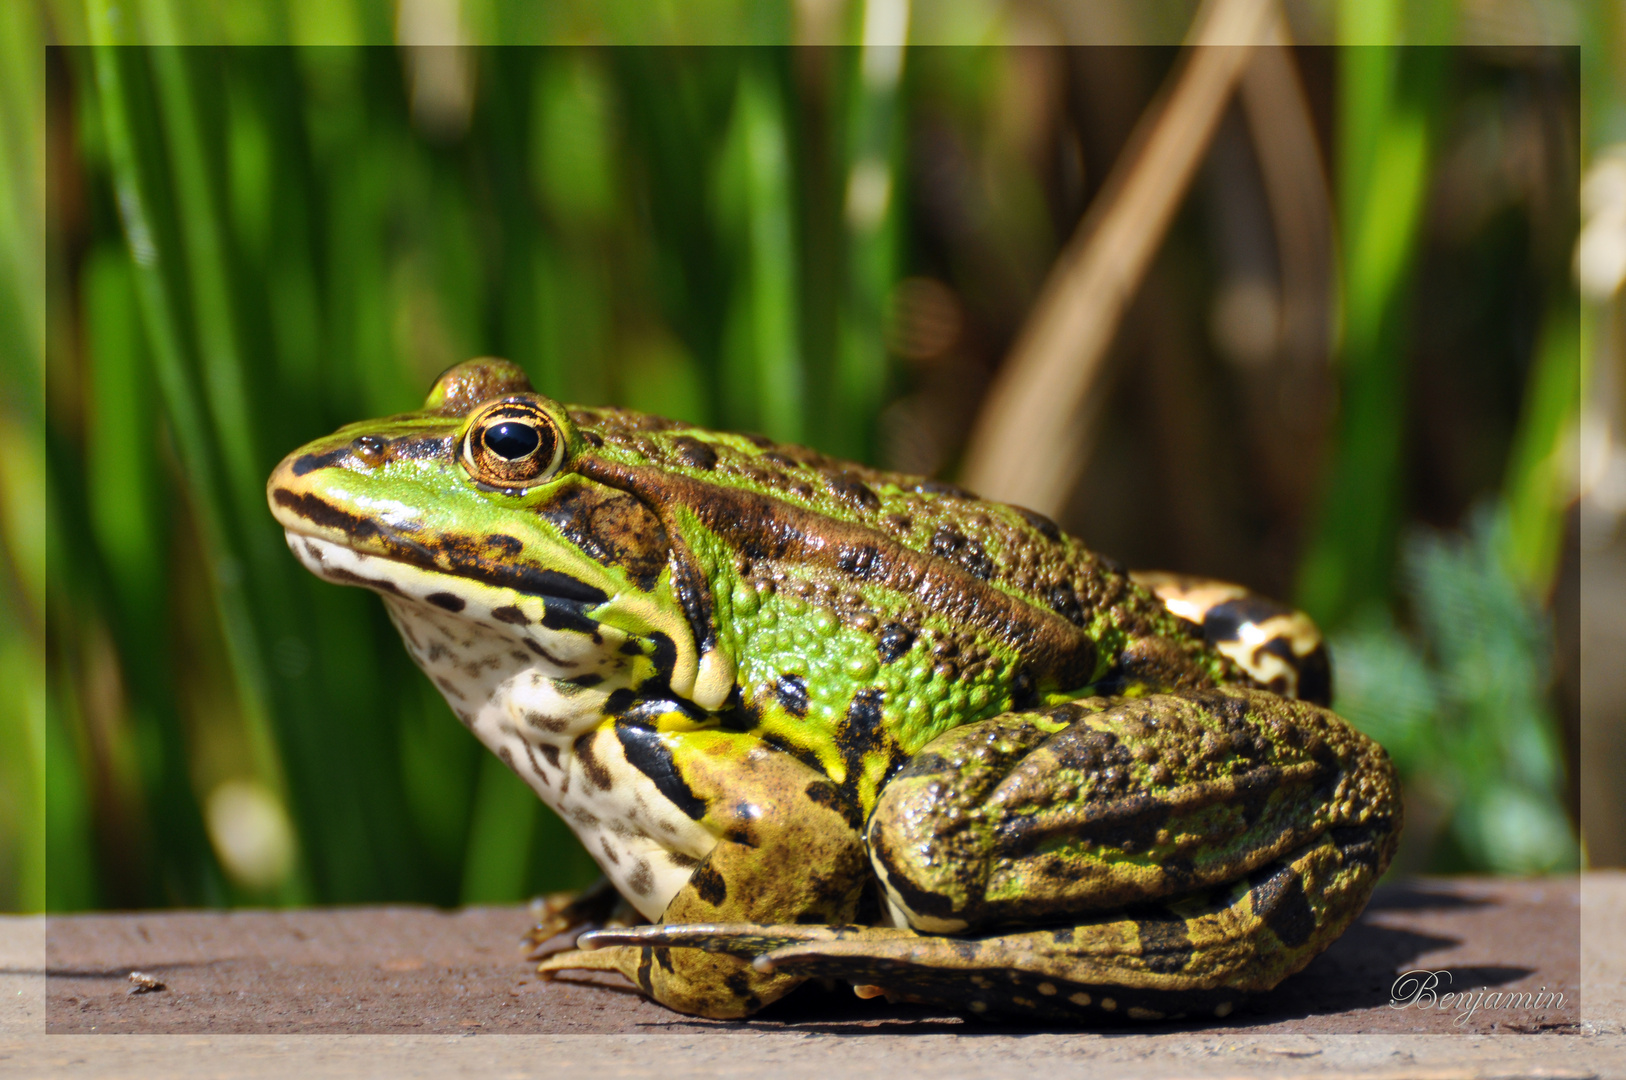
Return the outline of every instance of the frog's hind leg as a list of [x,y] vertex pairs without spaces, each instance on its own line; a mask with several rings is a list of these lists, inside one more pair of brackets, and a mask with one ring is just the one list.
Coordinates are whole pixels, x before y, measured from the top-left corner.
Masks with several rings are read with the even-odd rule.
[[1226,1017],[1246,994],[1268,989],[1312,959],[1357,916],[1378,873],[1379,845],[1371,835],[1357,830],[1328,834],[1289,857],[1268,865],[1237,886],[1100,916],[1077,924],[991,935],[943,936],[890,927],[717,925],[651,926],[589,934],[583,944],[695,949],[753,959],[753,968],[765,973],[846,980],[867,992],[987,1014],[1014,1014],[1069,1021],[1151,1021],[1184,1017]]
[[[1384,751],[1324,708],[1259,691],[1223,688],[1126,699],[1085,699],[1037,712],[1008,714],[952,730],[928,745],[884,790],[865,829],[871,860],[895,922],[931,936],[912,942],[819,945],[813,952],[766,954],[772,968],[836,974],[830,965],[852,964],[845,977],[940,1001],[974,969],[985,982],[1005,971],[1026,1000],[1087,997],[1096,1009],[1165,1013],[1219,1010],[1239,992],[1267,989],[1308,962],[1356,918],[1396,847],[1400,813],[1399,785]],[[983,996],[986,1008],[1005,1008],[995,997]],[[1037,1011],[1070,1009],[1052,1000]],[[1011,934],[1008,927],[1051,927]]]
[[1087,698],[1035,712],[1006,714],[951,730],[926,746],[884,789],[865,827],[870,858],[895,923],[930,933],[958,934],[1015,925],[1050,925],[1231,886],[1337,829],[1357,829],[1374,838],[1381,872],[1393,851],[1400,815],[1399,785],[1384,750],[1323,708],[1256,690],[1223,688],[1126,699]]
[[759,957],[757,968],[880,986],[889,993],[973,1011],[1080,1020],[1147,1020],[1227,1016],[1244,995],[1267,990],[1300,969],[1344,931],[1362,909],[1378,874],[1378,843],[1369,835],[1327,835],[1290,857],[1271,864],[1230,890],[1109,914],[1073,925],[986,936],[849,937],[845,940],[789,944]]
[[1308,615],[1234,584],[1188,575],[1154,571],[1135,571],[1132,580],[1153,593],[1174,614],[1199,626],[1207,643],[1239,665],[1248,675],[1277,694],[1327,706],[1332,697],[1331,666],[1321,633]]

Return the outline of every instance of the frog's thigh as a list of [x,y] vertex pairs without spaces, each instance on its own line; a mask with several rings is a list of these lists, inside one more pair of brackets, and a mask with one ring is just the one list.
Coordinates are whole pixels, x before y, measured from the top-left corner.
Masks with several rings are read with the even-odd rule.
[[[684,757],[684,776],[696,796],[708,803],[707,820],[722,836],[663,912],[661,924],[825,924],[851,921],[868,871],[863,844],[836,788],[826,777],[781,752],[759,747],[739,758],[701,754]],[[543,969],[608,968],[621,971],[660,1003],[679,1011],[718,1019],[745,1016],[789,992],[804,979],[797,975],[764,973],[751,967],[750,958],[687,948],[623,945],[554,959]]]
[[1327,710],[1257,691],[1228,688],[1130,699],[1088,699],[1038,712],[1009,714],[953,730],[928,745],[883,791],[866,830],[872,860],[896,922],[928,933],[960,933],[991,925],[1050,923],[1235,883],[1336,828],[1353,829],[1382,849],[1386,865],[1400,821],[1398,785],[1386,754]]

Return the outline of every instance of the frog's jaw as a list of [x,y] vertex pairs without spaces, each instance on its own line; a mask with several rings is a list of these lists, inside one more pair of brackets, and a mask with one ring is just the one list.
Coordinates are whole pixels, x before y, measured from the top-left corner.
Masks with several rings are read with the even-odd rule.
[[361,585],[381,594],[411,656],[441,692],[462,723],[570,826],[616,887],[647,917],[655,920],[716,842],[716,837],[666,798],[651,777],[631,762],[607,707],[611,694],[637,684],[642,653],[622,650],[631,637],[616,627],[587,620],[571,628],[545,625],[542,599],[441,574],[289,530],[288,545],[309,569],[330,582]]

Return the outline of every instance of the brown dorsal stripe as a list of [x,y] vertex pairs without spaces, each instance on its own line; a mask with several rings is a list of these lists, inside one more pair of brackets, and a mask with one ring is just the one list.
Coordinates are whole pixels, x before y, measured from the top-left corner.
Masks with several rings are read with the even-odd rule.
[[[981,580],[953,561],[913,550],[864,525],[843,521],[750,491],[726,487],[648,466],[625,465],[589,455],[576,460],[575,470],[587,478],[634,494],[661,518],[671,540],[674,576],[691,589],[704,589],[704,577],[667,508],[679,504],[694,514],[706,527],[748,557],[824,568],[855,580],[871,582],[912,597],[919,605],[951,622],[968,625],[989,636],[1009,642],[1042,677],[1049,676],[1066,688],[1084,685],[1092,677],[1096,658],[1095,643],[1079,628],[1058,615],[1033,606]],[[692,626],[698,643],[711,641],[709,595],[700,604],[693,597],[684,605],[692,623],[703,618],[705,624]]]

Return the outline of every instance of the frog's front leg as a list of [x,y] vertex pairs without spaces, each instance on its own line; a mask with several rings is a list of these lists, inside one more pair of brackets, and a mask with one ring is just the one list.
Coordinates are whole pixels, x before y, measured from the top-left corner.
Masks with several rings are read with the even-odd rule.
[[[705,732],[672,735],[671,749],[692,792],[707,803],[705,822],[720,838],[663,912],[661,924],[825,924],[851,921],[869,870],[863,843],[841,793],[827,777],[782,752],[763,746],[752,737]],[[617,945],[593,950],[590,934],[581,944],[586,949],[551,957],[538,967],[539,972],[586,969],[617,970],[657,1001],[680,1012],[720,1019],[744,1017],[793,990],[806,976],[764,972],[752,966],[751,957],[659,945]]]

